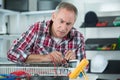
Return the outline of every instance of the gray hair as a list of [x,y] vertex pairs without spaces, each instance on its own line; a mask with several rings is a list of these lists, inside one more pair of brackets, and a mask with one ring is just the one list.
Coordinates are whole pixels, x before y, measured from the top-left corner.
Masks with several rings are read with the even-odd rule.
[[56,11],[58,11],[62,8],[64,8],[71,11],[74,11],[75,15],[75,19],[77,19],[78,11],[76,7],[72,4],[67,2],[62,2],[56,7]]

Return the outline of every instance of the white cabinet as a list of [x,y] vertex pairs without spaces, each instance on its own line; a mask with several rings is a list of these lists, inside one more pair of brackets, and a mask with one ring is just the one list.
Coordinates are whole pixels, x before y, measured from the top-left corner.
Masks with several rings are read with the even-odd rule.
[[7,18],[9,15],[13,15],[18,13],[13,11],[8,10],[0,9],[0,34],[6,34],[7,32],[7,25],[6,27],[7,22]]

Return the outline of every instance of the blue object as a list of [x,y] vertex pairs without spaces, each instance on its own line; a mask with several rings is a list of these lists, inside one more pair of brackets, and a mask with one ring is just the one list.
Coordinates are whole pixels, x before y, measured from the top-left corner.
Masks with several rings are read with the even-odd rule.
[[11,74],[0,74],[1,78],[0,76],[0,80],[15,80],[16,78],[16,76]]
[[80,72],[79,77],[82,77],[83,76],[82,72]]

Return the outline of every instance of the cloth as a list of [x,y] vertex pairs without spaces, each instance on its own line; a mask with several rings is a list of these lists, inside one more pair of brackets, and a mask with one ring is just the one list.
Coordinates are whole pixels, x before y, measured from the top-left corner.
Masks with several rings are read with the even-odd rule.
[[8,60],[19,63],[24,63],[26,59],[29,55],[33,53],[42,55],[47,54],[48,54],[53,51],[55,50],[58,51],[62,52],[64,54],[67,52],[65,51],[71,50],[75,50],[75,52],[80,59],[84,58],[86,55],[85,56],[85,51],[84,46],[85,48],[84,42],[84,38],[82,34],[74,28],[72,28],[72,29],[67,36],[64,37],[59,44],[57,43],[56,42],[52,37],[50,33],[51,27],[50,25],[52,24],[52,20],[48,20],[50,21],[42,22],[38,22],[36,23],[31,26],[30,27],[27,31],[22,34],[20,38],[15,40],[13,44],[10,48],[8,52],[7,51]]
[[98,27],[104,27],[108,25],[108,22],[106,21],[102,21],[104,22],[99,22],[95,25]]
[[93,11],[89,11],[85,14],[84,23],[84,27],[95,27],[99,20],[98,21],[98,17],[97,14]]

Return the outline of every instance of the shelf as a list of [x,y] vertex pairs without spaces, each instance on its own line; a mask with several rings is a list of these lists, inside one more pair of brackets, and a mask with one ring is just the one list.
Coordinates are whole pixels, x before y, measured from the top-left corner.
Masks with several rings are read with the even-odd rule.
[[20,35],[0,35],[0,40],[11,40],[19,38]]
[[120,15],[119,12],[120,14],[120,7],[119,6],[120,0],[113,0],[111,1],[107,0],[101,1],[103,0],[99,1],[101,0],[96,0],[90,1],[86,0],[84,6],[85,4],[85,12],[90,11],[94,11],[98,14],[96,15],[103,16],[109,16],[113,15],[111,16]]
[[50,15],[55,11],[53,10],[49,10],[45,11],[35,11],[25,12],[21,12],[21,15]]
[[85,45],[86,50],[88,50],[93,51],[91,50],[100,51],[120,51],[120,49],[118,45],[118,38],[89,38],[91,39],[87,39],[85,42],[86,46]]
[[103,0],[105,1],[101,0],[93,0],[91,1],[85,0],[85,3],[90,4],[100,3],[98,4],[102,3],[106,3],[104,2],[108,3],[108,2],[111,3],[118,3],[120,1],[118,0],[112,0],[109,2],[109,0]]
[[19,12],[8,10],[4,9],[0,9],[0,14],[9,15],[18,14]]
[[[97,72],[99,73],[95,72],[91,72],[91,67],[90,68],[89,66],[88,73],[102,74],[120,74],[120,65],[117,64],[120,64],[120,60],[108,60],[108,64],[109,63],[104,71],[101,73]],[[91,61],[90,59],[89,62],[90,67],[91,65]],[[98,62],[99,62],[99,61],[98,60]]]
[[120,27],[120,26],[114,26],[113,21],[114,21],[116,17],[120,17],[118,16],[109,16],[105,17],[98,17],[98,19],[99,21],[97,22],[107,22],[107,25],[105,26],[92,26],[88,27],[90,26],[85,26],[84,23],[79,27],[84,28],[104,28],[113,27],[117,28],[115,27]]
[[0,9],[0,14],[10,15],[17,14],[30,16],[28,15],[47,15],[45,16],[49,15],[48,16],[52,14],[55,10],[51,10],[41,11],[36,11],[24,12],[20,12],[9,10],[4,9]]

